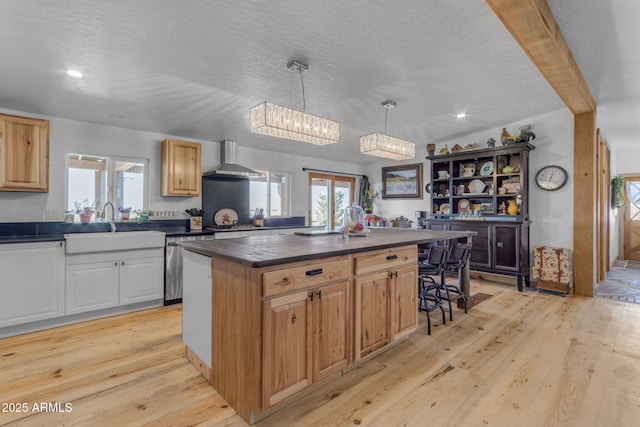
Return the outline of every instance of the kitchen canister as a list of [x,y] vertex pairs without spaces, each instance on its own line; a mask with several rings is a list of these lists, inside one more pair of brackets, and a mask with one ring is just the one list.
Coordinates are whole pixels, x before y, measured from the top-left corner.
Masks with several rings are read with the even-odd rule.
[[202,230],[202,216],[192,216],[189,223],[190,225],[190,231],[198,231]]

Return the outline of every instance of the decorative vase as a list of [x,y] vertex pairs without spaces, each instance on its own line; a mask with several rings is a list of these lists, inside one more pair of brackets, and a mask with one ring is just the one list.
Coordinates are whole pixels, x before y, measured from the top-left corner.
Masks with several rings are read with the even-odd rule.
[[517,203],[515,199],[513,199],[508,201],[508,205],[507,210],[508,214],[514,216],[518,214],[519,210],[518,204]]
[[344,211],[343,216],[343,223],[341,231],[345,235],[368,233],[369,231],[365,223],[366,219],[364,209],[355,203],[351,203]]

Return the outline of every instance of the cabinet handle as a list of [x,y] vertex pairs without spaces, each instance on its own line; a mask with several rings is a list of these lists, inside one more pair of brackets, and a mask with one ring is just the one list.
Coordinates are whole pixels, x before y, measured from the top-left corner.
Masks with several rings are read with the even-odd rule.
[[168,241],[167,246],[177,246],[179,245],[175,242],[169,242]]
[[313,295],[314,295],[313,291],[309,293],[310,302],[311,301],[313,301]]
[[320,289],[318,292],[317,290],[318,299],[321,299],[322,297],[322,292]]
[[498,247],[503,247],[503,242],[497,242],[496,245]]
[[396,255],[390,255],[385,258],[388,260],[394,260],[398,258],[398,256]]
[[296,313],[294,313],[291,319],[291,323],[294,324],[296,323],[297,319],[296,315],[294,314]]
[[321,268],[318,269],[306,271],[305,275],[306,274],[308,276],[312,276],[319,275],[323,273],[323,269]]
[[118,262],[115,262],[114,265],[116,268],[118,266]]
[[388,277],[391,278],[398,277],[398,275],[397,271],[395,272],[389,272]]
[[123,265],[124,267],[125,263],[124,260],[123,262],[122,260],[121,265]]

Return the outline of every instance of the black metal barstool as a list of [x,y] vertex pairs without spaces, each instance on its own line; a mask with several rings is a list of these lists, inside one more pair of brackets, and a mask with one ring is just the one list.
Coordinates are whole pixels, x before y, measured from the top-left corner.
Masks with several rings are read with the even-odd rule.
[[466,297],[460,288],[460,283],[454,284],[447,284],[445,281],[445,272],[450,272],[458,274],[468,261],[470,257],[470,247],[469,245],[457,243],[451,249],[443,271],[441,282],[435,286],[435,293],[437,297],[444,301],[448,302],[451,322],[453,320],[452,315],[452,302],[460,299],[463,301],[464,311],[466,314],[468,310],[468,302]]
[[426,312],[428,324],[428,334],[431,335],[431,327],[430,312],[439,308],[442,312],[443,324],[446,324],[446,317],[444,312],[442,299],[435,293],[430,291],[435,288],[437,283],[433,277],[440,275],[442,278],[447,260],[448,251],[446,246],[435,246],[429,247],[425,260],[419,261],[418,276],[418,291],[419,299],[418,310]]

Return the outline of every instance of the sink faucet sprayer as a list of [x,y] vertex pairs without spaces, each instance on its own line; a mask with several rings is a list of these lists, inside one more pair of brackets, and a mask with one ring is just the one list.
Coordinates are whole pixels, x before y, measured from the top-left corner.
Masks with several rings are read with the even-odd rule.
[[111,232],[115,232],[116,231],[116,227],[114,221],[115,214],[115,210],[114,205],[110,202],[106,202],[103,207],[102,211],[101,216],[106,219],[105,214],[105,213],[107,206],[111,206],[111,215],[110,220]]

